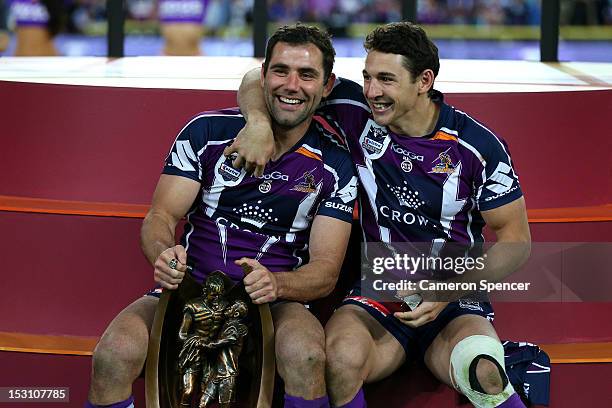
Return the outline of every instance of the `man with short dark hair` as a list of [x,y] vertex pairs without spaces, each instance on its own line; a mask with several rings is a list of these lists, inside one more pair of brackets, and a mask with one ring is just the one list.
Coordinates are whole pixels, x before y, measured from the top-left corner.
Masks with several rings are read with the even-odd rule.
[[[497,243],[487,252],[483,269],[460,275],[459,271],[440,277],[451,283],[482,280],[499,281],[519,267],[529,257],[530,235],[522,192],[505,142],[467,114],[445,103],[441,93],[432,88],[440,66],[436,47],[422,29],[410,23],[401,22],[381,26],[368,35],[365,44],[367,55],[363,72],[364,87],[340,78],[331,94],[321,105],[320,112],[339,125],[338,134],[345,136],[360,178],[360,220],[366,247],[364,256],[372,261],[371,248],[392,248],[395,243],[422,243],[433,256],[458,245],[466,253],[480,247],[484,241],[482,231],[485,223],[496,233]],[[453,302],[437,295],[409,292],[399,293],[403,298],[425,297],[424,302],[415,301],[408,311],[394,310],[362,292],[364,281],[357,283],[326,325],[327,388],[334,406],[365,407],[362,385],[388,376],[409,359],[421,358],[436,377],[466,395],[476,407],[523,407],[521,400],[509,383],[504,368],[503,348],[491,323],[493,312],[490,303],[471,299],[468,291],[453,293]],[[260,172],[270,140],[266,122],[252,112],[262,111],[261,91],[248,73],[238,94],[240,106],[253,120],[244,131],[249,137],[240,138],[227,152],[239,152],[238,163]]]
[[[325,360],[323,328],[304,303],[328,295],[335,286],[349,237],[357,182],[348,152],[337,145],[319,123],[313,120],[313,113],[323,97],[329,95],[335,79],[331,72],[334,56],[329,37],[315,28],[297,25],[283,28],[273,35],[259,82],[265,90],[266,116],[271,117],[275,159],[257,177],[231,167],[232,157],[224,157],[223,150],[230,145],[246,121],[236,108],[198,114],[179,133],[168,156],[141,233],[142,249],[154,268],[154,279],[166,290],[176,290],[187,269],[188,256],[194,266],[193,277],[201,282],[215,270],[222,270],[234,281],[242,280],[254,304],[270,303],[275,330],[275,345],[277,368],[285,384],[285,407],[318,407],[328,405],[324,380]],[[131,385],[144,366],[150,329],[158,299],[153,296],[145,296],[124,309],[109,326],[94,351],[89,406],[129,407],[131,403]],[[177,223],[186,214],[187,222],[181,244],[176,245],[174,234]],[[243,280],[243,264],[253,269]]]

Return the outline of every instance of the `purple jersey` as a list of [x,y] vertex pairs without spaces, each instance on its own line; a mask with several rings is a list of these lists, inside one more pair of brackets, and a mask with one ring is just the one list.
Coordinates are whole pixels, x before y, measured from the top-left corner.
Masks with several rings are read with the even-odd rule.
[[222,270],[235,280],[242,280],[243,272],[233,261],[243,257],[255,258],[273,272],[294,270],[308,261],[308,243],[311,223],[316,214],[333,217],[350,223],[357,191],[357,178],[348,152],[328,137],[328,133],[315,120],[301,140],[278,160],[268,163],[261,178],[247,175],[244,170],[234,169],[231,164],[233,157],[226,158],[222,151],[231,143],[246,122],[237,109],[198,114],[181,130],[167,158],[163,173],[190,178],[201,183],[201,191],[187,217],[187,224],[181,242],[186,248],[190,260],[195,263],[194,276],[200,281],[213,270]]
[[37,26],[46,27],[49,21],[49,14],[47,8],[42,3],[37,0],[15,0],[11,3],[10,12],[11,17],[17,26]]
[[440,114],[433,133],[424,137],[408,137],[395,134],[389,128],[378,126],[372,118],[370,110],[358,84],[339,78],[332,93],[321,105],[320,113],[332,120],[346,139],[360,179],[360,216],[365,242],[427,242],[438,248],[447,241],[469,245],[485,241],[482,232],[485,222],[480,213],[514,201],[523,195],[505,142],[483,125],[465,113],[443,102],[443,95],[436,91],[436,101],[440,107]]
[[160,0],[158,14],[160,22],[165,23],[191,23],[201,25],[204,19],[208,0]]

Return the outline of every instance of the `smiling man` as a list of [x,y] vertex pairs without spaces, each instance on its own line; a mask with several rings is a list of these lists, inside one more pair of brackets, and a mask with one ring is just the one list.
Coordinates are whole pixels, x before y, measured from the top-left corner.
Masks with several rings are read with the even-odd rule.
[[[469,274],[470,281],[500,281],[523,263],[530,253],[530,235],[522,192],[505,142],[486,127],[465,113],[445,103],[443,94],[433,88],[440,66],[437,49],[420,27],[403,22],[381,26],[368,35],[364,44],[367,52],[363,73],[364,87],[343,79],[338,80],[331,94],[320,106],[320,113],[338,125],[338,134],[345,136],[360,179],[360,221],[366,243],[365,258],[371,260],[370,248],[388,248],[400,243],[420,243],[434,255],[455,246],[465,251],[480,247],[484,241],[483,230],[486,223],[496,233],[497,242],[487,253],[483,269],[462,275],[458,270],[441,277],[448,283],[462,283]],[[465,394],[476,407],[524,407],[505,373],[503,348],[491,323],[494,315],[490,303],[472,300],[469,293],[457,291],[449,303],[445,298],[430,296],[422,302],[405,301],[412,311],[392,311],[377,299],[363,293],[359,281],[326,325],[327,388],[334,406],[358,408],[366,405],[361,385],[387,377],[408,360],[421,359],[437,378]],[[260,171],[271,142],[265,121],[257,121],[260,115],[250,120],[244,134],[230,150],[239,153],[237,163]],[[263,110],[262,98],[252,74],[246,77],[239,93],[240,107],[249,114]]]
[[[325,364],[324,329],[303,303],[329,294],[335,286],[349,237],[357,182],[348,152],[329,139],[329,135],[312,117],[323,96],[329,95],[335,79],[332,73],[334,53],[329,37],[315,28],[296,25],[281,28],[270,38],[259,84],[265,89],[266,117],[271,118],[275,156],[258,177],[231,167],[232,157],[224,157],[224,149],[230,145],[245,122],[237,108],[199,114],[185,125],[177,137],[169,154],[141,232],[142,249],[154,268],[154,278],[165,290],[174,290],[182,280],[189,261],[193,266],[193,276],[201,282],[215,270],[222,270],[235,281],[242,280],[254,304],[270,303],[275,331],[275,347],[278,370],[285,383],[285,407],[328,407],[324,378]],[[129,407],[132,403],[131,386],[145,364],[149,333],[158,299],[151,293],[128,306],[111,323],[94,350],[89,406]],[[178,222],[186,214],[187,223],[180,245],[175,244],[174,230]],[[253,270],[243,279],[242,264],[250,266]]]

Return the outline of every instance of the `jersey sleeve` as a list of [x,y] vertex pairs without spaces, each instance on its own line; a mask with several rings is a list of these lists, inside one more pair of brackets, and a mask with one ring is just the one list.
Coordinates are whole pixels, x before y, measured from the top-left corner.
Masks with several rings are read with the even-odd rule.
[[317,113],[336,125],[347,142],[358,140],[362,130],[368,119],[370,117],[371,111],[363,95],[363,88],[357,83],[344,78],[338,78],[331,93],[319,106]]
[[196,181],[201,182],[202,178],[202,165],[200,161],[200,153],[207,140],[208,128],[206,118],[198,116],[191,120],[178,134],[168,155],[165,160],[165,165],[162,172],[164,174],[186,177]]
[[324,194],[317,211],[317,215],[323,215],[335,218],[351,223],[353,219],[353,211],[357,194],[357,185],[358,183],[354,167],[348,152],[337,148],[333,154],[326,154],[324,157],[324,166],[327,178],[327,183]]
[[491,135],[483,156],[486,164],[481,179],[481,183],[478,187],[478,195],[477,200],[479,209],[482,211],[493,209],[509,203],[523,196],[520,184],[519,179],[513,167],[513,163],[506,143],[501,139],[495,136]]

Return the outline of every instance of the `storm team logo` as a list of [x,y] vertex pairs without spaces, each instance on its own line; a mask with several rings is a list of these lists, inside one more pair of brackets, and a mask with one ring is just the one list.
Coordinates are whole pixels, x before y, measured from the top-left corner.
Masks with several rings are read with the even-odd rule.
[[429,173],[437,173],[450,174],[454,172],[458,164],[454,164],[450,155],[448,152],[450,150],[450,146],[448,149],[438,155],[437,159],[433,161],[434,165]]
[[311,171],[307,171],[303,173],[302,177],[296,180],[300,182],[294,186],[291,190],[296,191],[307,193],[312,193],[316,191],[316,186],[317,184],[314,176]]

